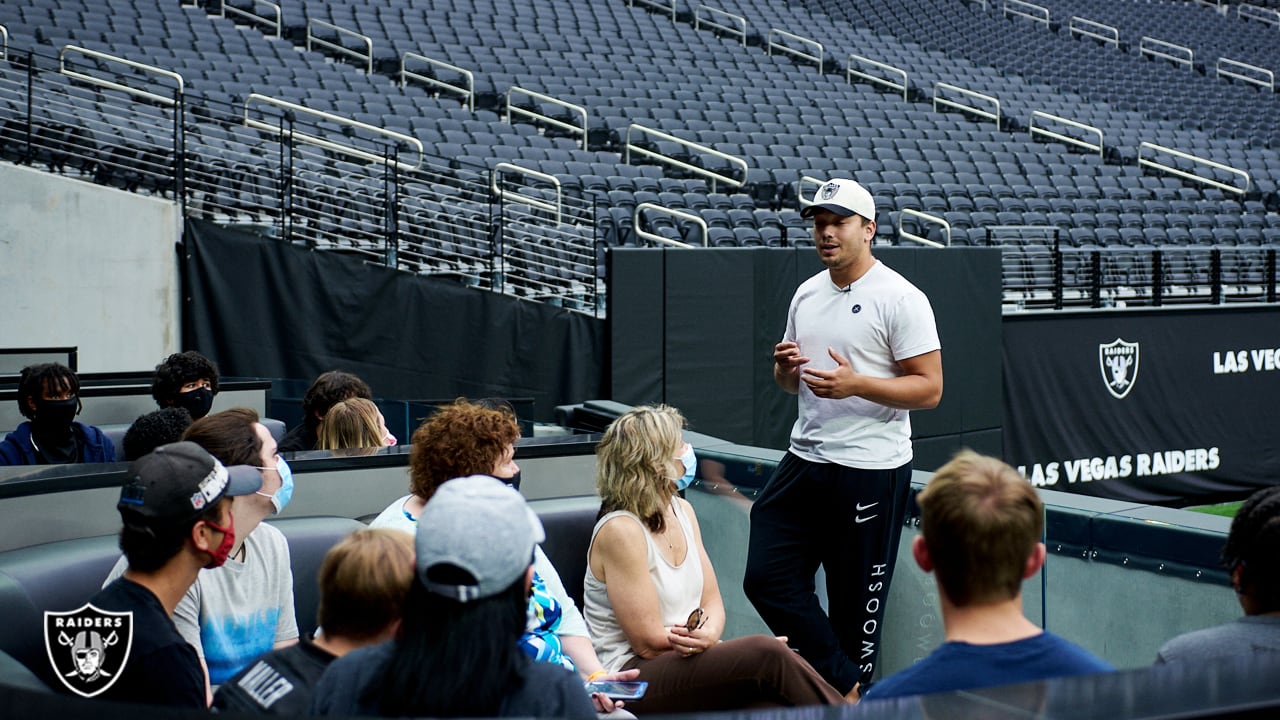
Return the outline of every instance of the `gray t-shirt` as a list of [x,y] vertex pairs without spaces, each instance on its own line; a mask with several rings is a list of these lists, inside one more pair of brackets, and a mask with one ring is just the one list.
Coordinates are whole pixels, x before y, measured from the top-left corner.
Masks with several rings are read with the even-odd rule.
[[1260,653],[1271,653],[1280,652],[1280,616],[1245,616],[1233,622],[1187,633],[1171,639],[1159,648],[1156,664],[1192,661],[1201,662],[1227,657]]
[[[264,523],[259,525],[244,541],[245,557],[243,562],[229,559],[221,568],[201,570],[196,580],[179,604],[172,618],[179,632],[204,659],[209,671],[211,686],[221,685],[259,656],[273,649],[276,643],[298,638],[289,550],[286,539],[278,529]],[[123,574],[127,564],[122,556],[113,569],[108,582]]]

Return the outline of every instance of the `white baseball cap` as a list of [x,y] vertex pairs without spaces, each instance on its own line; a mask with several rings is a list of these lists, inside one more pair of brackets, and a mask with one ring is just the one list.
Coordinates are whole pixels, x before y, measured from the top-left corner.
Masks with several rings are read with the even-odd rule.
[[855,181],[847,179],[832,179],[821,185],[814,194],[812,204],[802,210],[801,215],[806,218],[811,216],[820,209],[828,210],[842,216],[858,215],[869,220],[875,220],[875,204],[872,195],[861,185]]

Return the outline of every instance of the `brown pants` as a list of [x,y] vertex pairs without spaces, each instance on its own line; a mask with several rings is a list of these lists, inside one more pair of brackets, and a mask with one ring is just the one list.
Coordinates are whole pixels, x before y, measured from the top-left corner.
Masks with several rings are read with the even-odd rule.
[[634,658],[624,666],[641,670],[639,679],[650,683],[646,694],[641,700],[627,701],[626,708],[638,714],[677,713],[844,703],[843,695],[832,687],[800,656],[775,638],[764,635],[754,635],[722,642],[692,657],[684,657],[675,652],[667,652],[653,659]]

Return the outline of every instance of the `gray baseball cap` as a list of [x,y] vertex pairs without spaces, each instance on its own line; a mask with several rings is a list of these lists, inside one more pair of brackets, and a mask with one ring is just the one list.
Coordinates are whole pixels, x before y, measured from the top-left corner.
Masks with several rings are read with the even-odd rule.
[[[463,603],[493,596],[511,586],[531,565],[535,547],[545,539],[543,526],[520,493],[494,477],[483,475],[475,475],[446,481],[436,490],[419,515],[416,539],[416,566],[421,582],[431,592]],[[426,575],[430,569],[441,564],[454,565],[468,572],[477,582],[473,585],[456,585],[431,582]]]

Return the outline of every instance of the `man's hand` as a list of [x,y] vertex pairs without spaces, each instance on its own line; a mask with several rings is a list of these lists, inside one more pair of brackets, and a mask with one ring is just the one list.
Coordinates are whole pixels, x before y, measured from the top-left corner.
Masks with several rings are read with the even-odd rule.
[[832,348],[828,348],[828,354],[837,364],[833,370],[821,370],[807,367],[799,377],[817,397],[836,399],[846,398],[856,394],[856,390],[861,376],[853,371],[849,360],[838,353]]
[[775,346],[773,357],[775,362],[774,373],[775,381],[786,391],[793,394],[797,393],[799,389],[800,368],[811,360],[802,354],[796,342],[781,342]]

